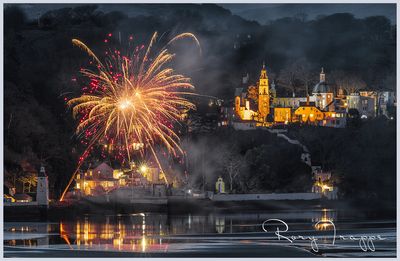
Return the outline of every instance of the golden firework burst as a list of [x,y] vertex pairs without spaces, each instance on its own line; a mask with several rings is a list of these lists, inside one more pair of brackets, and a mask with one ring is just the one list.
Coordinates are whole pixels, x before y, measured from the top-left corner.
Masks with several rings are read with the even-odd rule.
[[[182,113],[195,108],[194,104],[186,98],[193,93],[194,87],[189,78],[175,72],[171,67],[167,66],[174,58],[175,54],[169,52],[167,48],[176,40],[189,37],[200,47],[197,37],[190,33],[184,33],[176,36],[163,48],[156,54],[152,55],[152,48],[157,38],[157,31],[153,35],[147,48],[143,48],[142,52],[137,50],[125,56],[116,51],[109,54],[103,62],[99,59],[91,49],[78,39],[73,39],[72,43],[85,51],[95,62],[97,70],[81,69],[82,74],[89,79],[94,88],[78,97],[68,101],[67,105],[72,108],[73,116],[80,120],[75,132],[80,136],[89,137],[89,147],[101,141],[114,143],[123,146],[129,161],[136,144],[144,144],[140,151],[148,149],[152,152],[161,170],[161,166],[154,149],[154,145],[162,145],[171,154],[176,155],[183,152],[179,144],[179,137],[174,130],[174,125],[180,122]],[[63,198],[73,178],[72,178],[61,198]],[[164,181],[169,182],[164,172]]]

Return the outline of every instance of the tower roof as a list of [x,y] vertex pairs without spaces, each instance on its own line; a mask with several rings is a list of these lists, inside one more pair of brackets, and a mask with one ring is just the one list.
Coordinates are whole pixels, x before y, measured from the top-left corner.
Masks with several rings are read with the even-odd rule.
[[316,84],[313,89],[312,93],[331,93],[332,91],[330,89],[329,85],[325,82],[320,82]]
[[312,93],[330,93],[332,92],[329,85],[327,84],[325,74],[324,69],[325,68],[321,67],[320,78],[320,82],[315,85],[313,89]]
[[45,171],[45,167],[42,165],[41,164],[40,171],[38,174],[38,177],[46,177],[47,176]]
[[270,87],[271,90],[275,90],[275,81],[274,79],[271,85],[271,89]]
[[265,62],[263,62],[263,66],[261,72],[260,79],[267,79],[267,74],[265,66]]
[[326,81],[325,72],[324,74],[324,69],[325,68],[321,67],[320,78],[320,82],[325,82]]

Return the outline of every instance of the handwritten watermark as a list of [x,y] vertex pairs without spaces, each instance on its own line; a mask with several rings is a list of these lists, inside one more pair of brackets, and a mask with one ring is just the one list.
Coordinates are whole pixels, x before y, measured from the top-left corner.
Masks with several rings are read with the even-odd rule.
[[[278,219],[267,219],[262,224],[262,229],[266,232],[272,232],[276,235],[278,240],[285,240],[293,244],[296,241],[310,241],[311,248],[315,253],[319,252],[319,247],[318,238],[314,236],[294,235],[288,235],[289,228],[288,224],[282,220]],[[346,235],[337,235],[336,226],[332,221],[328,220],[326,221],[319,221],[314,225],[317,226],[323,222],[331,227],[332,237],[332,242],[329,244],[323,244],[326,245],[334,246],[337,240],[348,241],[358,241],[359,246],[361,250],[365,252],[369,251],[374,252],[375,250],[375,246],[374,242],[377,241],[387,240],[380,235],[364,235],[360,236]]]

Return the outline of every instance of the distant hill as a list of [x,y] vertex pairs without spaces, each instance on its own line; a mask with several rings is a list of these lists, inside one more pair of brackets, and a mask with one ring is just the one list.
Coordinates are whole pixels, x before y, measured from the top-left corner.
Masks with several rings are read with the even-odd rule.
[[[219,4],[219,5],[237,15],[249,20],[254,20],[262,24],[285,17],[292,17],[299,13],[306,13],[309,19],[314,19],[320,15],[330,15],[336,13],[352,13],[357,18],[364,18],[370,16],[382,15],[388,17],[394,25],[396,22],[396,8],[395,4]],[[120,11],[131,17],[139,15],[149,15],[151,11],[154,14],[157,6],[146,4],[99,4],[98,10],[105,12]],[[20,6],[27,14],[29,18],[34,18],[50,10],[66,7],[75,7],[80,4],[24,4]],[[180,6],[189,6],[184,4],[180,4]],[[147,8],[151,5],[154,9]],[[167,6],[176,6],[168,4]]]
[[233,13],[249,20],[255,20],[262,24],[268,23],[268,22],[285,17],[292,17],[300,13],[303,13],[307,15],[309,19],[314,19],[321,15],[330,15],[336,13],[352,13],[357,18],[364,18],[370,16],[375,16],[380,15],[388,17],[392,24],[396,24],[396,4],[219,4]]

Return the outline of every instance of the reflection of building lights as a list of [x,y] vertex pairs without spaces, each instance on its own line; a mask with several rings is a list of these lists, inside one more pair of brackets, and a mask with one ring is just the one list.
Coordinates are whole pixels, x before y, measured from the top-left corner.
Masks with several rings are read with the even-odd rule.
[[331,220],[321,220],[321,222],[315,225],[316,230],[320,231],[322,230],[326,230],[331,227],[332,227],[332,224],[329,222],[327,222]]
[[334,220],[332,218],[328,218],[327,211],[328,213],[327,209],[323,209],[323,215],[317,224],[315,224],[315,228],[317,231],[326,230],[329,228],[333,227],[332,223],[330,223]]
[[[103,250],[126,251],[131,251],[146,252],[150,249],[164,247],[167,245],[159,238],[155,239],[151,236],[164,236],[166,232],[161,229],[163,228],[162,221],[159,225],[152,222],[146,222],[145,218],[147,217],[145,213],[136,213],[129,215],[136,218],[132,219],[133,224],[127,225],[122,218],[118,218],[112,223],[111,219],[106,216],[103,222],[93,221],[89,218],[79,219],[69,228],[69,223],[60,223],[59,225],[61,238],[64,239],[66,244],[70,245],[70,250],[73,245],[75,245],[75,249],[83,249],[82,245],[85,245],[84,249],[88,249],[99,246],[103,248]],[[25,225],[24,230],[29,230]],[[16,229],[21,230],[21,226]],[[69,237],[71,237],[71,242],[69,242]],[[149,231],[150,235],[146,235]]]
[[225,218],[223,217],[219,217],[215,219],[217,220],[215,222],[216,228],[216,230],[218,234],[222,234],[224,232],[225,228]]
[[118,250],[121,250],[121,247],[123,240],[122,238],[117,238],[113,239],[113,245],[114,247],[118,247]]
[[84,244],[87,245],[88,245],[89,236],[89,232],[90,226],[88,221],[86,218],[84,225]]
[[142,251],[143,252],[147,251],[146,250],[146,248],[147,244],[145,235],[143,235],[143,237],[141,241]]

